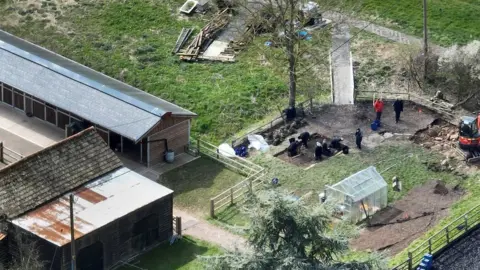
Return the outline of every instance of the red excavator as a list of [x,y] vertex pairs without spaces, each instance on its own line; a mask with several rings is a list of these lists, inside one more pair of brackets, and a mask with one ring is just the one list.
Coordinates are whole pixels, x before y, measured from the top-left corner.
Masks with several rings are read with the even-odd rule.
[[462,117],[459,126],[459,147],[463,152],[467,163],[474,163],[480,161],[480,112],[477,117],[467,116]]

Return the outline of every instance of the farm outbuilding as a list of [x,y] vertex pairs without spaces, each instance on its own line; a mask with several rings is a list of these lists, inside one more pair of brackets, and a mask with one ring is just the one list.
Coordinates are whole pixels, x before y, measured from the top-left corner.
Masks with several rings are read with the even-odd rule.
[[387,184],[381,175],[377,171],[375,167],[371,166],[354,174],[331,186],[327,185],[325,190],[326,202],[335,205],[336,209],[336,214],[344,219],[349,220],[356,223],[364,219],[368,216],[372,215],[377,211],[387,206],[388,199],[387,196]]
[[167,147],[175,152],[183,152],[189,140],[191,121],[197,114],[140,90],[38,46],[0,30],[0,102],[28,115],[49,123],[52,127],[65,130],[65,137],[91,126],[95,127],[100,135],[113,150],[120,152],[136,161],[149,165],[154,165],[163,161],[165,151]]
[[58,270],[71,269],[71,236],[69,195],[73,193],[74,233],[77,270],[98,270],[109,269],[122,263],[152,247],[170,239],[173,233],[173,191],[123,166],[119,158],[106,144],[92,127],[27,157],[0,170],[0,215],[4,217],[0,232],[4,236],[0,240],[0,254],[8,254],[14,258],[20,258],[19,249],[26,241],[35,243],[44,269]]

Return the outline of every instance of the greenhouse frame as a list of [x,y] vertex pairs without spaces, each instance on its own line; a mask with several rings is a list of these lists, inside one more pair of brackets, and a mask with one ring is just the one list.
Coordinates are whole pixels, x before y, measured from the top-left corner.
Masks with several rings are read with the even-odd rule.
[[388,201],[387,194],[387,183],[374,167],[372,166],[356,173],[331,186],[327,185],[325,190],[326,202],[335,206],[335,210],[336,216],[343,218],[341,219],[349,220],[355,223],[364,219],[368,216],[372,216],[377,211],[387,206]]

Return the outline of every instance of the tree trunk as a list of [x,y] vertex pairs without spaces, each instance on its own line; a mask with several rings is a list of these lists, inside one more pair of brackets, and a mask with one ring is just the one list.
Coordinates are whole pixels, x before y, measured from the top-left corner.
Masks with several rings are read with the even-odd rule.
[[285,32],[286,32],[286,36],[287,42],[286,46],[288,58],[289,68],[289,107],[294,108],[296,101],[296,68],[295,45],[296,38],[295,34],[294,23],[296,18],[295,13],[296,8],[295,7],[295,0],[289,0],[290,18],[288,28]]

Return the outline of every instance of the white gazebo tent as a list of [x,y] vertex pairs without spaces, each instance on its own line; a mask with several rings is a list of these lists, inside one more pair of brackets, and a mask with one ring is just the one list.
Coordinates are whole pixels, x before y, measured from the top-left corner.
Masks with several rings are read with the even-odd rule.
[[375,167],[371,166],[354,174],[331,186],[327,185],[325,190],[326,202],[334,205],[336,209],[336,213],[344,219],[346,219],[356,223],[357,222],[365,219],[367,214],[371,216],[377,211],[387,206],[387,184],[381,175],[377,171]]

